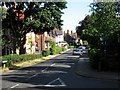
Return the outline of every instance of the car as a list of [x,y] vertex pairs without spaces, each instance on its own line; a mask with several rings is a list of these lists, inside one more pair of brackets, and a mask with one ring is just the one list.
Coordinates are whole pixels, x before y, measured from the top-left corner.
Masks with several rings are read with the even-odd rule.
[[87,48],[84,46],[80,46],[77,48],[85,50]]
[[83,51],[78,48],[74,48],[73,51],[73,55],[82,55],[83,53],[81,52]]
[[86,53],[87,53],[86,47],[84,46],[80,46],[77,48],[81,50],[83,54]]

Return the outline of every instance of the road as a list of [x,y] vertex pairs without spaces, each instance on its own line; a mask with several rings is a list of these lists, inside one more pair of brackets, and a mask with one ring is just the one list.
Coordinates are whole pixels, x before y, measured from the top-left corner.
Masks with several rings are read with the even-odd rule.
[[[72,54],[72,50],[69,50],[69,51],[51,59],[44,62],[42,62],[32,66],[20,69],[10,73],[2,75],[2,88],[4,88],[6,90],[11,90],[15,88],[29,88],[28,90],[32,89],[33,90],[38,90],[44,88],[117,88],[119,87],[118,83],[120,82],[113,80],[108,80],[100,79],[90,78],[79,76],[75,73],[76,71],[77,65],[79,61],[79,56],[73,55]],[[85,55],[81,57],[83,58],[87,56]]]

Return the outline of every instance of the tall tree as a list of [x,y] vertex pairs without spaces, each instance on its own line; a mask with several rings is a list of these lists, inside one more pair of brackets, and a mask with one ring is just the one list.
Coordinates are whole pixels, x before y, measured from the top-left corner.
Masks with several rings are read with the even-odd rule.
[[[89,17],[87,20],[87,23],[85,23],[85,27],[81,29],[84,29],[84,31],[83,35],[88,41],[89,42],[93,44],[93,45],[96,44],[96,46],[98,46],[100,42],[100,38],[104,38],[102,39],[108,38],[112,40],[113,39],[114,39],[113,41],[117,43],[119,34],[119,30],[118,28],[120,27],[119,22],[120,24],[120,20],[117,16],[116,18],[116,13],[118,13],[120,9],[119,10],[120,3],[118,2],[95,2],[97,3],[93,3],[89,6],[91,7],[91,11],[93,11],[93,12]],[[85,19],[81,22],[84,23]],[[97,43],[95,43],[95,40],[96,40]],[[94,43],[92,43],[93,41]]]
[[20,46],[20,53],[22,54],[24,50],[23,44],[24,46],[25,42],[25,37],[26,33],[27,33],[32,30],[36,33],[47,31],[51,30],[55,28],[61,28],[62,22],[61,17],[63,13],[62,12],[63,9],[66,8],[66,2],[4,2],[3,5],[5,4],[8,9],[9,10],[7,10],[9,14],[7,15],[8,19],[11,22],[6,22],[9,23],[9,27],[11,31],[12,29],[13,36],[15,39],[15,41],[13,42],[15,46],[13,47],[16,47],[16,44],[19,48]]

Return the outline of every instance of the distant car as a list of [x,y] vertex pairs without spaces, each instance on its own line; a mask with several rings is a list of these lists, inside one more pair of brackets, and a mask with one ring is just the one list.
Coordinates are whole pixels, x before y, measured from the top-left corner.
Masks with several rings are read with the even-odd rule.
[[85,50],[87,48],[84,46],[80,46],[77,48]]
[[73,51],[73,55],[82,55],[83,53],[81,52],[83,51],[78,48],[74,48]]
[[86,47],[84,46],[80,46],[78,48],[82,51],[83,55],[85,53],[87,53]]

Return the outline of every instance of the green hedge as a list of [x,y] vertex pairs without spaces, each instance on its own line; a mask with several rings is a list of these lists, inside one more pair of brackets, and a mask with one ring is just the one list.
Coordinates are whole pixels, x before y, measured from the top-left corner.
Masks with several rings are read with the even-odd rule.
[[[54,49],[51,53],[50,50],[45,50],[41,53],[43,54],[29,54],[31,55],[23,54],[19,55],[15,54],[13,54],[2,56],[2,61],[7,61],[6,66],[9,67],[13,64],[17,62],[19,62],[24,61],[37,59],[42,57],[43,56],[47,56],[51,54],[49,53],[55,54],[59,54],[61,52],[67,50],[65,48],[61,48],[59,47],[55,49],[56,53],[55,51],[54,53]],[[53,44],[53,46],[54,46],[54,45]]]
[[18,62],[30,60],[41,58],[43,56],[40,54],[33,54],[29,55],[25,54],[19,55],[15,54],[12,54],[8,55],[2,56],[2,61],[7,61],[6,66],[8,67],[15,63],[16,62]]
[[66,49],[67,48],[62,48],[62,51],[65,51]]
[[50,50],[43,50],[42,53],[43,56],[47,56],[50,55]]
[[56,50],[56,54],[60,54],[58,53],[62,52],[62,48],[61,47],[57,47]]
[[55,55],[56,53],[56,42],[52,41],[54,42],[51,42],[51,50],[50,48],[51,55]]
[[100,61],[101,54],[101,50],[96,48],[94,48],[89,51],[90,60],[90,64],[92,68],[97,69],[100,67],[98,66]]
[[69,50],[71,48],[74,48],[74,46],[68,46]]

